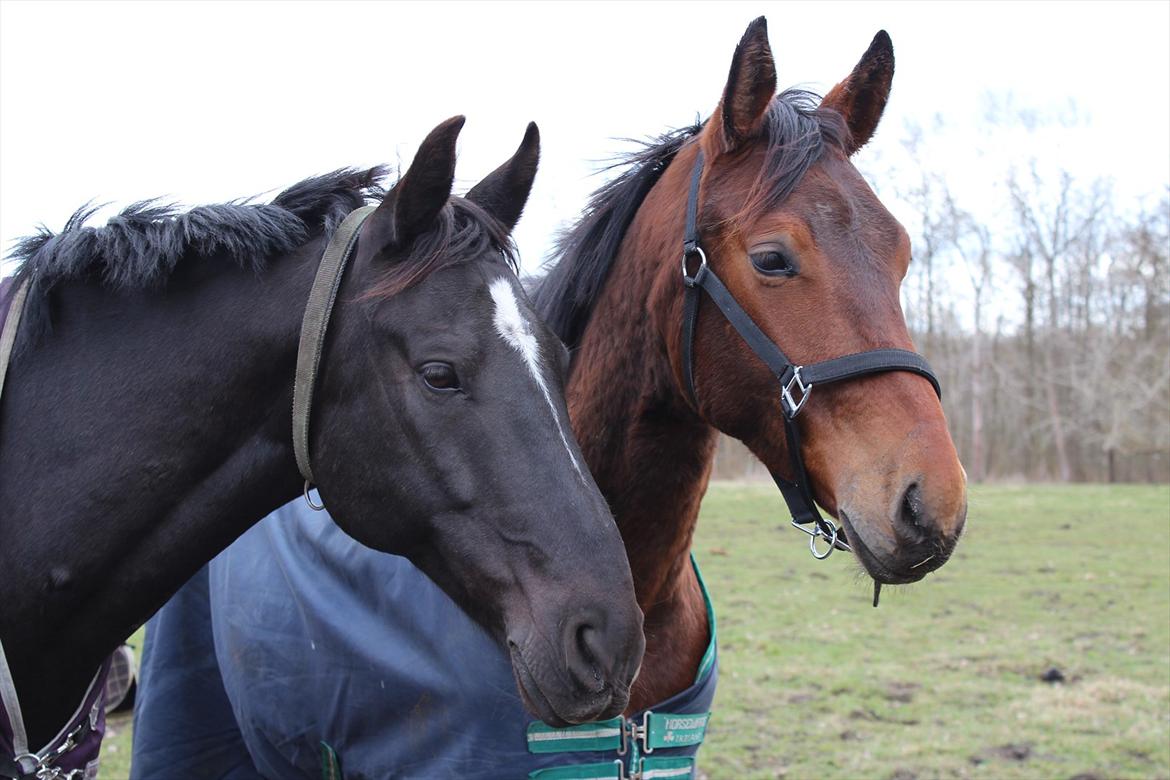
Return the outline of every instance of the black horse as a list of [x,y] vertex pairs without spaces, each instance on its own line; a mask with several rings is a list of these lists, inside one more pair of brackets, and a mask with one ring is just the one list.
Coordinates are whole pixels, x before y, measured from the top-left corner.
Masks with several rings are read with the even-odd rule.
[[534,124],[515,155],[462,198],[452,197],[456,139],[464,120],[456,116],[430,132],[409,169],[384,197],[377,183],[384,170],[345,170],[299,183],[266,205],[232,204],[179,212],[150,203],[136,204],[101,228],[84,227],[82,211],[57,235],[44,231],[18,246],[18,280],[29,285],[28,304],[0,406],[0,630],[32,747],[48,742],[76,705],[102,659],[204,564],[257,520],[302,493],[290,423],[298,336],[311,283],[331,233],[346,214],[368,202],[382,202],[364,224],[332,315],[313,402],[310,448],[321,494],[341,527],[367,546],[408,556],[508,648],[522,697],[536,715],[556,725],[609,717],[623,710],[643,649],[640,617],[620,536],[572,438],[562,392],[568,355],[531,311],[517,281],[510,235],[530,191],[540,151]]

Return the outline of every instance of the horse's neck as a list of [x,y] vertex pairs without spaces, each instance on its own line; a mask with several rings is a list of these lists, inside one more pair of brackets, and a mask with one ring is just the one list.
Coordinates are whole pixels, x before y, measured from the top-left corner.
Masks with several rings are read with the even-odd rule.
[[[610,504],[625,543],[639,603],[645,615],[646,655],[631,698],[630,712],[650,706],[691,685],[709,637],[705,605],[690,564],[689,554],[701,499],[706,488],[716,444],[716,432],[690,412],[678,390],[669,365],[664,339],[671,326],[670,319],[655,323],[646,312],[678,311],[669,299],[670,291],[655,290],[655,263],[637,259],[638,236],[630,236],[625,245],[632,248],[618,258],[584,335],[569,388],[570,414],[584,454],[600,488]],[[655,294],[667,296],[663,301],[652,300]]]
[[181,263],[164,292],[120,296],[80,283],[66,283],[54,292],[54,332],[19,358],[9,371],[0,424],[0,600],[0,632],[24,707],[31,741],[47,741],[73,709],[102,657],[163,604],[191,575],[255,521],[295,495],[299,484],[290,445],[291,391],[300,308],[313,273],[300,257],[276,260],[264,274]]

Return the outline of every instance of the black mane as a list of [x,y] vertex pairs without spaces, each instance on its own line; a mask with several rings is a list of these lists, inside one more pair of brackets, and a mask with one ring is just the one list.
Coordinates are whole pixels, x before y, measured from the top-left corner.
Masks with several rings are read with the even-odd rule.
[[579,220],[558,237],[555,249],[547,264],[548,272],[530,291],[534,307],[551,330],[572,350],[578,345],[594,303],[599,296],[626,231],[644,199],[683,145],[701,130],[701,123],[669,132],[641,143],[641,147],[624,155],[605,169],[624,168],[622,172],[595,192]]
[[[535,284],[531,294],[538,313],[571,350],[577,347],[628,228],[642,202],[681,148],[703,128],[700,123],[652,138],[608,167],[625,169],[593,194],[580,220],[560,236],[544,277]],[[773,207],[785,198],[812,164],[818,160],[827,144],[843,148],[849,133],[842,118],[835,111],[818,109],[820,97],[807,91],[791,89],[780,93],[770,104],[762,131],[767,143],[765,163],[755,184],[747,195],[746,209],[753,212]]]
[[184,212],[173,205],[150,199],[132,204],[99,228],[84,225],[98,208],[88,204],[72,214],[59,234],[41,226],[36,234],[17,241],[9,257],[21,261],[16,276],[29,282],[29,294],[21,326],[21,342],[26,344],[48,328],[47,294],[57,283],[89,277],[107,287],[121,290],[157,288],[162,285],[182,258],[208,258],[226,255],[240,265],[260,269],[269,257],[295,249],[319,231],[329,234],[349,212],[369,202],[380,201],[385,193],[379,182],[389,170],[379,166],[364,170],[348,168],[305,180],[280,193],[268,204],[237,202],[196,207]]

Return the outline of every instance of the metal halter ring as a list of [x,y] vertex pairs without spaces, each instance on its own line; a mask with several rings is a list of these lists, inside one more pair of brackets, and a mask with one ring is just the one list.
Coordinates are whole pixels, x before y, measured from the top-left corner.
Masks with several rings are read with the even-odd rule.
[[[830,532],[826,533],[821,525],[814,524],[811,529],[803,526],[794,518],[791,522],[794,528],[810,536],[809,548],[811,553],[816,559],[821,560],[828,558],[834,550],[839,548],[846,551],[852,551],[847,543],[839,539],[839,530],[835,523],[829,518],[825,517],[822,521],[829,527]],[[828,547],[823,553],[817,549],[817,539],[826,539],[829,543]]]
[[[27,752],[15,755],[12,759],[19,771],[37,773],[48,771],[50,767],[41,757],[36,754]],[[25,766],[32,764],[32,770],[26,770]]]
[[322,511],[326,508],[322,502],[320,505],[314,503],[309,494],[312,487],[311,483],[307,480],[305,480],[303,493],[305,501],[312,510],[317,511]]
[[[689,286],[694,284],[708,264],[705,253],[700,246],[695,246],[691,251],[684,250],[681,261],[681,268],[684,283]],[[693,275],[688,273],[687,262],[691,255],[696,254],[700,257],[700,266]]]

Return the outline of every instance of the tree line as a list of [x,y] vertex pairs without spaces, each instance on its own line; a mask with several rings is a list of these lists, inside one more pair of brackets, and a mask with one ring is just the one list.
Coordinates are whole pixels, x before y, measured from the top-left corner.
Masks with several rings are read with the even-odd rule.
[[[990,228],[959,206],[941,181],[925,181],[917,194],[921,220],[915,260],[903,291],[907,319],[919,348],[936,368],[947,391],[944,404],[952,434],[971,479],[1014,478],[1072,481],[1167,481],[1170,477],[1170,221],[1170,203],[1165,197],[1155,208],[1121,216],[1112,207],[1108,187],[1098,180],[1085,185],[1063,172],[1054,187],[1033,168],[1012,173],[1007,183],[1011,220],[1006,234],[994,240]],[[969,295],[959,299],[947,288],[962,274],[968,279]]]

